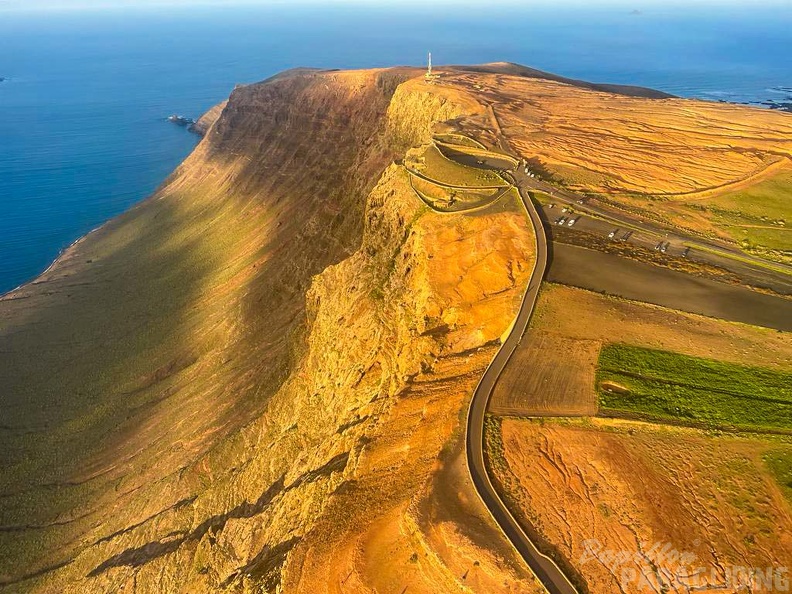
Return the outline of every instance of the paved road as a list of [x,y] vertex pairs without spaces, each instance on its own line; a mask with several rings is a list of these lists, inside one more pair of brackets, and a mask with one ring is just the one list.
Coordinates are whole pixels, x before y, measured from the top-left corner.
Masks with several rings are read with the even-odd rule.
[[468,414],[466,440],[468,465],[472,480],[482,500],[502,530],[550,594],[577,594],[576,590],[566,576],[551,559],[540,552],[509,511],[490,480],[484,460],[484,423],[487,407],[497,381],[527,329],[537,299],[538,293],[547,265],[547,243],[543,227],[537,211],[531,201],[519,188],[528,178],[519,172],[514,175],[521,199],[529,215],[536,234],[536,256],[534,268],[518,314],[508,338],[503,343],[482,377],[472,397]]
[[[741,269],[750,268],[756,276],[770,279],[769,285],[778,284],[789,286],[792,275],[792,266],[774,262],[770,263],[764,259],[745,253],[729,244],[718,240],[696,237],[665,226],[655,221],[650,221],[589,199],[569,190],[564,190],[536,178],[524,177],[521,183],[525,188],[539,191],[549,195],[560,202],[574,206],[578,213],[591,214],[610,221],[616,226],[643,231],[658,240],[672,241],[679,245],[689,246],[695,250],[698,249],[697,258],[733,270],[739,274]],[[578,203],[582,199],[584,204]],[[769,264],[774,270],[769,269]]]

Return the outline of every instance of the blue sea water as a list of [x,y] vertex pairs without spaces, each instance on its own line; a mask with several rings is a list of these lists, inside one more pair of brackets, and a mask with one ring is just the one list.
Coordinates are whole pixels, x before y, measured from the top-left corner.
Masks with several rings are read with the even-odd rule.
[[423,63],[426,50],[432,50],[436,64],[512,61],[568,76],[594,81],[644,85],[687,97],[735,101],[785,100],[792,83],[792,5],[785,1],[768,4],[676,6],[647,5],[639,13],[623,5],[597,8],[522,4],[445,4],[434,8],[406,5],[265,6],[98,9],[48,11],[0,8],[0,76],[8,79],[0,84],[0,294],[36,276],[71,242],[148,195],[193,148],[198,138],[165,120],[171,112],[196,117],[227,96],[235,84],[256,81],[293,66],[351,68]]

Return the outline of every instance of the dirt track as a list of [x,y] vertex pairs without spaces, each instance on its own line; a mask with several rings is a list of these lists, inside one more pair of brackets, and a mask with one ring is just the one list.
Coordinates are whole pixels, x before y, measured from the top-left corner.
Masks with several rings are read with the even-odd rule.
[[553,249],[553,256],[549,266],[547,280],[597,291],[689,312],[786,331],[792,331],[792,301],[782,298],[756,292],[748,289],[690,276],[686,274],[571,245],[555,243]]

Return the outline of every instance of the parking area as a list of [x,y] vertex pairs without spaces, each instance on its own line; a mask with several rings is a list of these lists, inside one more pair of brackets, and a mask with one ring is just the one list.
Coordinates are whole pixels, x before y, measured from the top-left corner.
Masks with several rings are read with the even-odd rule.
[[541,210],[543,214],[551,235],[554,227],[573,228],[578,231],[586,232],[614,242],[625,242],[671,256],[686,258],[691,255],[691,249],[683,244],[680,240],[671,240],[662,235],[628,227],[615,225],[605,220],[580,212],[571,205],[560,203],[544,204]]

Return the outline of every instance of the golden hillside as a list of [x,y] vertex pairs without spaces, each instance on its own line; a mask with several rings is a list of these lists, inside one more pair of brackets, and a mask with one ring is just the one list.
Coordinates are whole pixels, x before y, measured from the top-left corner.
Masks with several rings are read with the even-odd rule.
[[408,154],[427,155],[433,134],[461,133],[492,149],[502,136],[526,158],[537,159],[555,175],[572,169],[597,173],[585,188],[623,198],[633,192],[672,193],[698,191],[742,180],[789,158],[789,118],[756,110],[679,101],[622,97],[558,83],[487,73],[448,72],[432,86],[414,69],[352,71],[299,71],[236,89],[225,106],[201,119],[205,139],[154,196],[75,244],[42,278],[0,299],[0,405],[4,409],[0,444],[7,457],[0,476],[0,592],[404,592],[529,592],[541,590],[495,526],[468,481],[462,434],[467,401],[514,316],[533,264],[534,234],[514,194],[506,192],[466,212],[437,212],[413,190]]
[[[491,73],[449,72],[442,83],[449,90],[475,94],[481,103],[492,106],[502,133],[508,138],[511,147],[554,181],[578,192],[594,195],[650,218],[703,234],[739,243],[745,249],[787,260],[792,252],[792,114],[730,104],[671,98],[650,99],[598,91],[553,81]],[[512,71],[508,65],[492,65],[488,70]]]
[[483,593],[506,581],[516,592],[527,578],[467,483],[460,440],[460,412],[514,313],[531,268],[533,235],[513,196],[474,216],[433,214],[415,195],[393,149],[427,140],[434,122],[464,115],[464,106],[425,89],[396,88],[408,72],[392,71],[302,73],[235,90],[197,149],[154,196],[75,245],[45,276],[0,301],[4,427],[1,444],[8,457],[2,476],[2,582],[10,592],[90,591],[195,592],[270,590],[317,592],[317,586],[371,588],[393,573],[414,591],[453,591],[465,582]]

